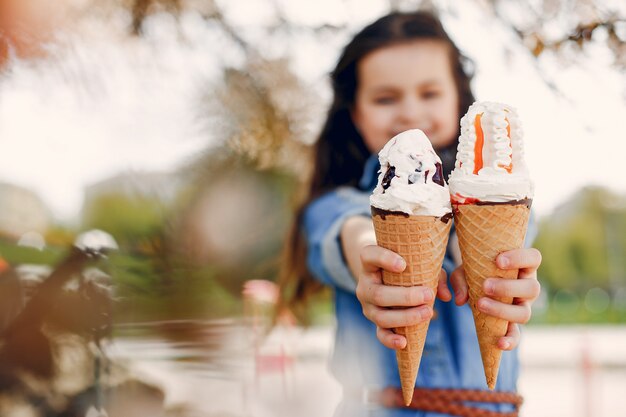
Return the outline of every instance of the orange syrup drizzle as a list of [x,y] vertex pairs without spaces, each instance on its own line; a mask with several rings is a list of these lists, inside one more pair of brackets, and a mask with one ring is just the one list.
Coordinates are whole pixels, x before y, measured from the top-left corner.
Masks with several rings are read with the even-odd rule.
[[478,171],[483,168],[483,156],[484,138],[484,134],[482,129],[481,122],[482,113],[476,115],[474,123],[474,127],[476,131],[476,139],[474,153],[475,151],[475,156],[474,161],[475,161],[473,174],[478,174]]

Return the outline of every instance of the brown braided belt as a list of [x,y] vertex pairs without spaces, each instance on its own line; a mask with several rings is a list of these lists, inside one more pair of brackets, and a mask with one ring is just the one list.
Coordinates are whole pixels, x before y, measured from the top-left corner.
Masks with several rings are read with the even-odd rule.
[[[505,392],[459,389],[432,389],[416,388],[411,403],[408,407],[404,405],[401,388],[388,387],[381,390],[369,390],[362,396],[368,403],[390,408],[406,408],[423,411],[427,411],[465,417],[517,417],[523,400],[521,396],[512,392]],[[514,411],[508,412],[498,412],[464,404],[466,402],[499,403],[506,403],[514,406]]]

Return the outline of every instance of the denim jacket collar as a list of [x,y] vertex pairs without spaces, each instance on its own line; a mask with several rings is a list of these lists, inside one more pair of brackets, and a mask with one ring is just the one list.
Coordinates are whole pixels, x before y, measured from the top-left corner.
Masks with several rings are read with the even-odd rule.
[[372,191],[375,187],[377,183],[378,179],[378,172],[380,169],[380,165],[379,160],[377,154],[371,154],[364,164],[364,171],[362,176],[358,184],[360,189],[364,191]]

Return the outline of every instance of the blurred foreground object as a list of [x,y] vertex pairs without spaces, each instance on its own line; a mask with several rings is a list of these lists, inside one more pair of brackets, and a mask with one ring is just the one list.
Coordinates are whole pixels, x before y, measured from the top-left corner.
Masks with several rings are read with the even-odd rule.
[[12,57],[23,59],[33,58],[43,56],[44,52],[43,44],[51,38],[55,19],[53,17],[55,11],[62,7],[58,2],[47,2],[43,0],[0,0],[0,69]]
[[102,342],[111,336],[113,301],[112,280],[108,274],[92,265],[118,246],[113,238],[105,232],[97,230],[81,234],[74,245],[48,276],[35,282],[31,290],[32,296],[28,299],[22,288],[21,276],[17,269],[7,264],[0,273],[0,391],[0,415],[14,415],[19,409],[31,416],[52,416],[75,417],[90,415],[122,416],[147,414],[157,416],[163,412],[163,392],[139,381],[125,381],[120,370],[112,374],[112,366],[103,353]]
[[97,253],[103,255],[107,252],[113,250],[117,250],[118,246],[114,238],[106,232],[97,229],[95,230],[91,230],[83,233],[78,236],[75,241],[75,246],[82,251],[85,252]]
[[[50,325],[61,325],[66,323],[48,323],[51,317],[60,318],[57,311],[59,300],[65,295],[63,291],[66,283],[77,276],[87,264],[94,257],[95,251],[89,248],[81,249],[74,247],[66,257],[42,283],[38,285],[32,297],[16,315],[15,308],[10,311],[5,311],[8,315],[4,320],[11,319],[11,314],[16,316],[3,329],[1,336],[0,355],[0,385],[6,388],[20,385],[16,379],[16,371],[23,371],[35,377],[52,378],[55,372],[53,361],[51,342],[46,332],[46,327]],[[19,279],[14,269],[9,267],[2,275],[7,291],[2,293],[16,301],[13,303],[19,305],[23,299]]]

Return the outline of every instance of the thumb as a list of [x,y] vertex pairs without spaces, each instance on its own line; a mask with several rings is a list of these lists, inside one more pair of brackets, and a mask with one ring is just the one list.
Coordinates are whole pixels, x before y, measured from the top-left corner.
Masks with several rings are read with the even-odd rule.
[[455,303],[460,306],[466,303],[468,299],[468,286],[465,277],[464,271],[462,265],[453,271],[450,277],[450,282],[455,295]]

